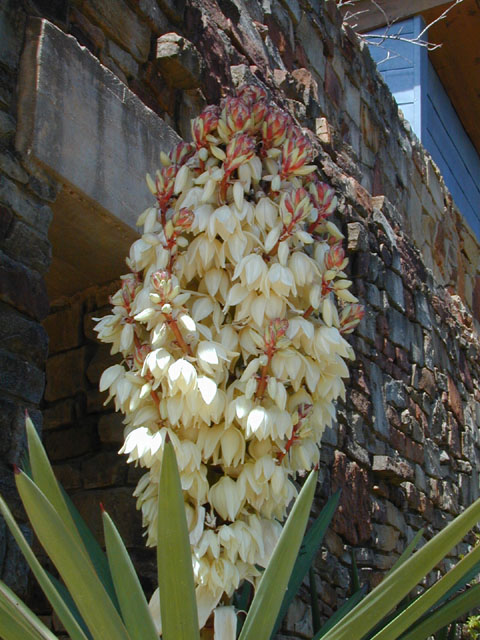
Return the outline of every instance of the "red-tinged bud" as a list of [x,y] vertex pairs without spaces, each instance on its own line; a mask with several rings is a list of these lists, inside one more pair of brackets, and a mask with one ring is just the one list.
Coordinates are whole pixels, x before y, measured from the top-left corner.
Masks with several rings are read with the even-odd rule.
[[16,464],[13,464],[12,467],[13,467],[13,471],[15,475],[19,475],[21,472],[19,468]]
[[150,345],[146,344],[143,344],[135,348],[134,357],[134,362],[138,369],[141,369],[148,354],[150,353],[151,349]]
[[291,123],[291,116],[287,113],[277,108],[273,107],[267,109],[262,129],[263,149],[267,150],[273,147],[280,147],[285,140],[288,128]]
[[152,273],[151,280],[153,285],[156,291],[163,294],[171,285],[171,278],[169,272],[165,270],[160,270]]
[[189,229],[192,225],[195,217],[193,210],[189,208],[183,207],[173,216],[172,220],[174,227],[181,230],[185,230]]
[[237,134],[228,144],[226,148],[226,159],[224,164],[225,172],[228,175],[242,164],[249,161],[253,156],[255,152],[255,139],[244,133],[242,134]]
[[197,149],[208,146],[209,142],[206,137],[213,132],[216,128],[219,120],[220,110],[218,106],[214,105],[208,105],[199,116],[192,121],[192,136]]
[[241,98],[227,97],[224,102],[221,118],[224,122],[227,128],[232,134],[239,133],[249,128],[251,124],[251,111],[249,108]]
[[266,101],[268,97],[266,90],[262,87],[255,85],[242,85],[237,91],[237,96],[243,100],[247,105],[253,107],[257,103],[261,101]]
[[345,252],[340,241],[333,245],[325,256],[325,265],[327,270],[334,270],[341,271],[346,265]]
[[304,420],[308,417],[311,412],[314,406],[310,403],[302,403],[297,406],[297,410],[299,418],[299,422]]
[[270,321],[268,326],[266,329],[264,339],[266,346],[274,346],[278,340],[285,335],[288,329],[289,324],[287,319],[276,318]]
[[365,314],[365,310],[363,305],[357,304],[350,304],[345,306],[341,314],[340,321],[340,333],[344,334],[348,334],[352,332],[355,328],[361,321]]
[[191,143],[187,143],[182,141],[173,149],[172,149],[168,155],[173,164],[175,164],[179,167],[184,165],[193,155],[195,152],[195,146]]
[[330,186],[324,183],[318,182],[311,185],[309,189],[311,194],[312,200],[319,213],[319,220],[327,217],[334,211],[336,204],[335,190]]
[[308,138],[303,135],[295,137],[288,137],[282,147],[281,164],[281,175],[284,179],[297,171],[311,160],[313,153],[313,148]]
[[133,274],[128,274],[122,278],[122,285],[121,290],[122,296],[124,303],[126,309],[129,310],[134,299],[136,294],[136,290],[138,285],[138,281],[137,277]]
[[105,508],[102,502],[99,502],[99,506],[102,514],[105,513]]
[[157,192],[156,197],[160,209],[163,213],[166,209],[174,191],[175,180],[178,170],[178,166],[172,164],[172,165],[163,168],[157,172],[156,181]]

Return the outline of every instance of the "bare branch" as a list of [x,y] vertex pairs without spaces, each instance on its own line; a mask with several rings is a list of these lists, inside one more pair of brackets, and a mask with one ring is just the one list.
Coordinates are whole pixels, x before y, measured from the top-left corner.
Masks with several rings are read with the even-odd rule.
[[[425,48],[429,51],[433,51],[442,46],[441,43],[433,43],[424,38],[429,29],[439,22],[445,19],[452,9],[465,0],[452,0],[452,4],[445,9],[437,18],[427,25],[416,37],[412,38],[405,37],[401,35],[401,30],[397,33],[387,33],[397,21],[397,19],[390,19],[385,9],[381,6],[377,0],[370,0],[372,8],[360,10],[356,12],[347,11],[344,16],[344,22],[348,23],[355,31],[358,25],[352,23],[352,19],[360,15],[374,10],[381,13],[385,21],[386,31],[382,34],[367,33],[361,34],[357,31],[357,35],[368,44],[381,47],[387,40],[394,40],[408,43]],[[338,0],[337,6],[352,6],[352,8],[357,4],[355,0]],[[384,61],[391,58],[390,52],[387,51],[387,57]],[[399,55],[395,53],[395,58]]]

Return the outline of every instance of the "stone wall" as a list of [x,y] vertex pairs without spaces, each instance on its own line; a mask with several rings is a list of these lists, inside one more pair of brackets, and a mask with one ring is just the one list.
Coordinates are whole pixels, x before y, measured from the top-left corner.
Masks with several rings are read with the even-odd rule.
[[[263,82],[276,100],[318,135],[320,172],[338,190],[340,205],[337,220],[346,236],[351,258],[350,269],[355,293],[365,305],[368,313],[351,341],[357,353],[345,402],[339,406],[338,424],[324,435],[317,510],[335,488],[344,487],[341,505],[315,566],[323,614],[330,615],[350,591],[350,549],[354,549],[363,580],[375,585],[420,527],[428,538],[478,495],[480,404],[478,323],[480,319],[479,247],[462,220],[432,162],[401,117],[366,48],[348,27],[343,27],[334,2],[309,0],[190,0],[184,3],[156,0],[80,0],[51,3],[30,0],[17,12],[9,2],[3,22],[7,33],[0,56],[2,161],[0,227],[5,235],[0,281],[1,312],[14,330],[2,341],[0,353],[7,375],[0,377],[1,402],[10,410],[2,413],[1,441],[6,462],[18,458],[22,406],[35,407],[41,399],[46,342],[39,323],[47,309],[41,277],[47,267],[48,201],[55,199],[55,184],[19,157],[14,150],[16,70],[26,15],[42,15],[73,36],[182,136],[189,139],[189,118],[243,81]],[[115,455],[122,437],[120,419],[104,406],[95,386],[108,353],[93,341],[91,317],[104,313],[110,287],[96,287],[62,300],[52,300],[52,312],[43,325],[51,338],[44,401],[44,439],[59,476],[93,526],[98,529],[98,500],[110,507],[138,560],[147,590],[153,586],[151,554],[143,549],[130,492],[138,476]],[[312,629],[308,607],[301,598],[289,612],[284,638],[306,637]],[[8,473],[0,479],[10,489]]]

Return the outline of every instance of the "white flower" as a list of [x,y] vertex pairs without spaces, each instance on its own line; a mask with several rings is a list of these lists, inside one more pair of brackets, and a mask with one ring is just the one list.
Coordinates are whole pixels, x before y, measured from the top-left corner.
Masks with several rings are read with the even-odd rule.
[[[346,360],[353,358],[353,350],[340,333],[347,317],[349,332],[361,317],[361,310],[345,312],[343,303],[357,301],[349,290],[341,231],[326,217],[336,208],[333,189],[317,181],[306,139],[293,146],[290,136],[295,126],[282,132],[254,120],[254,111],[226,98],[219,115],[209,109],[195,120],[192,130],[194,145],[181,146],[161,158],[164,169],[146,180],[158,203],[142,212],[143,235],[133,243],[127,263],[132,272],[122,277],[122,286],[112,297],[113,312],[97,322],[98,339],[111,345],[111,353],[121,353],[124,361],[105,370],[99,385],[125,416],[125,441],[121,450],[132,463],[148,468],[134,491],[150,547],[157,543],[159,479],[165,440],[168,434],[176,452],[190,538],[200,628],[214,611],[215,640],[234,640],[236,616],[231,608],[218,605],[246,579],[256,584],[260,578],[259,566],[266,566],[281,531],[281,523],[296,492],[294,478],[318,463],[320,435],[335,417],[335,400],[345,394],[343,379],[349,375]],[[161,627],[158,593],[149,604],[159,631]],[[270,103],[266,111],[281,123],[286,120]]]

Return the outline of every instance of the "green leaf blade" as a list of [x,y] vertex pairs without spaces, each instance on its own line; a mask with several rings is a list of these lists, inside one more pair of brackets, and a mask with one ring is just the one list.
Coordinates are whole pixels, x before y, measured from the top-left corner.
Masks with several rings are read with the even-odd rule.
[[433,634],[440,629],[450,624],[480,605],[480,584],[477,584],[441,607],[412,629],[400,637],[400,640],[423,640]]
[[111,637],[117,640],[131,640],[118,613],[95,572],[83,545],[78,545],[78,536],[73,536],[52,505],[32,480],[22,473],[18,473],[15,478],[18,490],[31,524],[41,544],[54,563],[77,605],[80,612],[95,640],[104,640]]
[[440,598],[454,586],[461,578],[466,573],[480,561],[480,546],[475,547],[463,558],[447,573],[390,622],[380,631],[374,636],[372,640],[389,640],[392,638],[397,638],[417,621],[438,602]]
[[467,509],[398,568],[392,572],[341,621],[325,636],[325,640],[360,640],[397,604],[408,594],[411,590],[464,536],[480,520],[480,499]]
[[0,497],[0,511],[11,533],[22,552],[29,566],[43,591],[71,638],[71,640],[88,640],[88,638],[84,633],[56,588],[36,557],[23,535],[4,500]]
[[273,552],[272,557],[261,579],[240,635],[239,640],[258,640],[262,638],[269,638],[274,627],[283,598],[283,594],[287,586],[305,531],[317,482],[318,472],[314,471],[310,474],[301,491],[283,528],[282,532]]
[[0,581],[0,632],[3,640],[57,640],[54,635],[44,624],[16,595],[6,584]]
[[198,615],[195,594],[191,552],[183,495],[173,445],[168,441],[164,446],[158,501],[158,531],[157,554],[159,593],[163,636],[164,640],[199,640]]
[[151,617],[147,602],[136,573],[122,539],[115,525],[109,515],[105,511],[102,515],[107,555],[123,619],[132,640],[158,640],[158,635]]
[[286,614],[288,609],[305,577],[322,542],[328,527],[338,505],[341,493],[339,490],[330,498],[313,524],[306,533],[289,580],[287,589],[272,633],[272,637],[276,634]]

